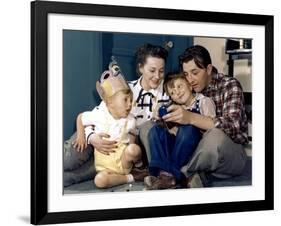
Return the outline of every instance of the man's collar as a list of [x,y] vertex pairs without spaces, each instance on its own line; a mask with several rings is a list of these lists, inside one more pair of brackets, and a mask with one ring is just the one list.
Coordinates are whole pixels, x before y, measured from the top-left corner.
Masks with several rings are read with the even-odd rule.
[[206,90],[215,90],[219,87],[217,87],[219,78],[221,77],[219,73],[213,73],[211,79],[210,83],[209,84],[206,88]]

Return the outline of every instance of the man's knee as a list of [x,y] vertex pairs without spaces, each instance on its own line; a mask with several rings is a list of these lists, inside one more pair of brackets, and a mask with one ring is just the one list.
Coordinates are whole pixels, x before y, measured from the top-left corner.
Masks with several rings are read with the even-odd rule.
[[213,128],[208,130],[204,133],[203,138],[207,141],[205,142],[212,143],[217,146],[219,146],[223,144],[224,144],[226,139],[231,139],[229,138],[228,138],[226,134],[220,129],[216,128]]
[[235,168],[241,168],[240,165],[244,162],[243,157],[243,149],[242,145],[237,144],[232,141],[221,129],[214,128],[205,132],[205,133],[196,150],[194,155],[191,160],[187,168],[188,170],[195,171],[201,170],[208,171],[214,171],[220,169],[220,172],[230,174],[235,172]]
[[199,152],[198,159],[198,163],[202,164],[201,165],[201,169],[199,170],[215,170],[217,166],[218,160],[219,158],[218,151],[214,149],[213,150],[209,149],[205,148],[207,149],[201,149]]

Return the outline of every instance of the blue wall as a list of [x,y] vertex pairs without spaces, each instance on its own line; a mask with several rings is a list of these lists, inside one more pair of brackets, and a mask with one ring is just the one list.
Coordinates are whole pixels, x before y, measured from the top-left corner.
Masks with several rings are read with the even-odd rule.
[[174,41],[174,47],[169,51],[169,55],[166,67],[166,72],[178,69],[178,55],[182,53],[188,46],[192,45],[193,41],[193,37],[162,35],[140,34],[101,32],[64,30],[63,35],[63,116],[64,140],[68,139],[76,129],[75,120],[78,114],[84,111],[91,110],[95,106],[99,104],[100,99],[96,91],[95,84],[103,70],[107,69],[111,55],[115,56],[127,80],[132,80],[137,79],[135,67],[135,60],[134,56],[136,48],[141,45],[148,42],[152,44],[163,45],[164,41]]
[[96,79],[101,72],[101,61],[96,59],[100,59],[100,51],[97,51],[97,44],[100,38],[98,33],[92,32],[64,31],[63,34],[63,104],[64,139],[69,138],[76,129],[75,119],[79,113],[88,110],[90,110],[100,102],[95,88]]

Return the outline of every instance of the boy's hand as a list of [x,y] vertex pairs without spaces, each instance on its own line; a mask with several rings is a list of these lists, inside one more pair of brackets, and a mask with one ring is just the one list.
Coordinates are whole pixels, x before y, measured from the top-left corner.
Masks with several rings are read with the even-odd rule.
[[90,144],[94,146],[96,150],[103,154],[108,155],[113,152],[116,152],[113,150],[117,148],[117,141],[113,141],[104,139],[102,138],[107,138],[111,137],[109,135],[105,133],[100,133],[98,134],[94,133],[96,134],[92,134],[89,139]]
[[86,149],[87,145],[84,135],[82,137],[78,136],[77,137],[75,141],[74,140],[72,144],[74,148],[76,148],[77,151],[80,152],[84,151]]

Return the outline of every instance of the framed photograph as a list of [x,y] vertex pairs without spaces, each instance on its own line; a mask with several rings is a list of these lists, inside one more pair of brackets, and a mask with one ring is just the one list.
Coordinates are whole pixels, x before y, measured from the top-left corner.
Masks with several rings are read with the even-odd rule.
[[[202,214],[265,210],[274,209],[273,124],[273,15],[259,15],[152,8],[58,2],[33,1],[31,5],[31,224],[42,224],[80,222]],[[144,43],[162,46],[168,53],[165,68],[166,72],[179,70],[178,58],[186,48],[195,45],[203,46],[209,50],[212,60],[218,71],[235,78],[240,82],[244,92],[245,110],[248,120],[248,145],[244,146],[247,156],[245,169],[240,176],[228,178],[212,178],[201,188],[193,188],[145,190],[142,183],[131,183],[106,189],[99,189],[94,184],[95,166],[87,160],[81,170],[65,170],[65,153],[66,145],[72,145],[71,137],[76,131],[76,118],[79,113],[92,110],[101,100],[96,88],[96,82],[112,61],[117,62],[127,81],[137,80],[135,57],[135,50]]]

